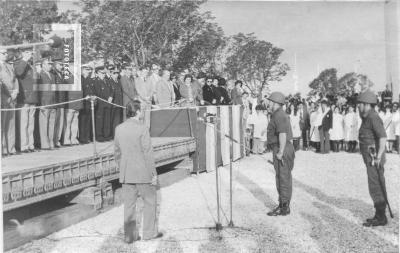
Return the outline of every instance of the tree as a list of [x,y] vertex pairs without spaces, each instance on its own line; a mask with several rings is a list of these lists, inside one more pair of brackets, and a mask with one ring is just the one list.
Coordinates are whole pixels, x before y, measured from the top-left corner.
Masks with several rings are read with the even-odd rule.
[[323,97],[330,96],[334,96],[337,92],[338,91],[337,70],[334,68],[329,68],[331,69],[326,69],[321,72],[318,77],[313,80],[309,85],[311,89],[309,95],[314,96],[318,94],[319,95]]
[[309,85],[311,89],[308,95],[311,96],[328,97],[334,99],[339,97],[348,98],[352,97],[360,91],[363,91],[373,86],[373,84],[366,75],[358,74],[353,72],[347,73],[338,79],[337,76],[337,71],[334,67],[329,69],[326,69],[321,72],[318,77],[313,80]]
[[285,76],[289,69],[288,65],[280,62],[279,58],[283,51],[283,49],[273,46],[270,42],[259,40],[252,34],[246,34],[240,33],[230,38],[230,44],[227,51],[229,55],[226,60],[226,70],[229,74],[230,78],[243,80],[244,84],[248,87],[253,94],[259,94],[263,86],[270,84],[273,81],[280,81],[283,76]]
[[60,13],[59,15],[56,1],[0,1],[0,44],[7,45],[24,43],[33,41],[34,37],[33,25],[42,25],[46,24],[68,22],[67,13]]
[[203,1],[118,1],[118,2],[107,0],[102,3],[97,0],[85,0],[82,7],[84,16],[78,20],[82,23],[82,50],[83,58],[100,54],[106,58],[120,59],[126,58],[131,60],[141,67],[155,62],[165,67],[172,66],[176,68],[189,67],[193,65],[202,65],[205,59],[211,59],[216,51],[216,45],[222,41],[222,30],[217,25],[210,22],[211,18],[210,14],[201,14],[198,10]]

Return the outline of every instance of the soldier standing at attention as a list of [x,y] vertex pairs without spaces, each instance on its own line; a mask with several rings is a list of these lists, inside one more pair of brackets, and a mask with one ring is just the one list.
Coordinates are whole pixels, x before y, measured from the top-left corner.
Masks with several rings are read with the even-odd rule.
[[295,152],[292,142],[291,144],[292,134],[289,116],[283,111],[282,107],[285,102],[285,96],[279,92],[273,92],[269,97],[269,107],[272,113],[270,121],[267,128],[267,143],[273,152],[273,163],[276,174],[276,185],[279,197],[279,205],[274,210],[267,213],[268,216],[277,216],[281,215],[284,216],[290,214],[290,202],[292,194],[292,177],[291,172],[294,165]]
[[[378,102],[375,94],[370,91],[365,91],[359,95],[357,101],[360,115],[362,119],[362,123],[359,132],[360,151],[367,169],[369,192],[374,204],[375,210],[375,214],[373,218],[367,219],[363,226],[371,227],[372,226],[383,226],[387,224],[387,218],[385,213],[386,209],[386,190],[384,174],[385,152],[386,134],[383,123],[378,114],[373,108]],[[371,148],[375,149],[376,156],[372,157],[370,150]]]

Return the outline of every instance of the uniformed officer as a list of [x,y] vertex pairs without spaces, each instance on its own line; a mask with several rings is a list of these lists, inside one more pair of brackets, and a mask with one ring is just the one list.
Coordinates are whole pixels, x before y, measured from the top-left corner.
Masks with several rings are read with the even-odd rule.
[[[83,107],[79,114],[79,139],[80,143],[85,144],[89,143],[92,139],[92,133],[91,126],[92,128],[91,117],[91,102],[86,99],[83,103]],[[90,96],[94,95],[94,81],[91,76],[93,69],[89,64],[83,64],[82,67],[82,73],[81,82],[83,97]]]
[[[95,122],[96,140],[100,141],[100,142],[104,141],[108,141],[112,139],[111,124],[111,113],[112,105],[104,101],[98,99],[96,108],[95,117]],[[111,87],[107,84],[107,80],[105,76],[106,75],[104,66],[100,66],[95,69],[97,76],[94,81],[94,93],[96,96],[108,101],[109,102],[113,102],[113,91]]]
[[[378,114],[373,108],[378,102],[375,94],[370,91],[365,91],[358,96],[357,101],[360,115],[362,119],[362,123],[359,132],[360,151],[367,169],[369,193],[374,203],[375,210],[375,214],[373,218],[367,219],[363,225],[368,227],[373,226],[383,226],[387,224],[387,218],[385,213],[386,207],[386,190],[384,174],[385,152],[386,134],[383,123]],[[370,150],[372,148],[377,151],[375,157],[372,157]]]
[[[119,76],[119,70],[115,67],[111,69],[110,70],[111,77],[108,81],[108,84],[111,88],[113,91],[113,103],[118,105],[123,106],[123,92]],[[118,125],[123,122],[122,121],[123,116],[122,115],[123,111],[121,107],[113,106],[112,105],[111,112],[111,116],[112,124],[111,122],[112,132],[112,136],[114,136],[114,132],[117,125]]]
[[286,215],[290,214],[290,204],[292,193],[292,177],[291,172],[294,165],[295,152],[292,142],[291,144],[292,137],[292,133],[289,116],[284,111],[282,107],[285,102],[285,96],[279,92],[273,92],[269,97],[269,107],[272,113],[270,121],[267,128],[267,144],[273,152],[273,162],[276,173],[276,185],[279,197],[279,205],[272,211],[268,212],[268,216],[273,216]]

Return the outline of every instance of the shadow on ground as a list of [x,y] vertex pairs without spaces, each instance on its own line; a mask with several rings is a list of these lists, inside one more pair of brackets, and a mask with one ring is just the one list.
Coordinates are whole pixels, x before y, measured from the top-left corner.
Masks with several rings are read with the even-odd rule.
[[356,224],[350,222],[340,215],[335,212],[333,208],[319,202],[313,202],[313,205],[320,210],[321,217],[317,217],[311,214],[302,212],[301,216],[305,219],[310,222],[311,226],[310,236],[319,246],[322,252],[368,252],[398,252],[398,247],[395,245],[378,237],[375,233],[371,231],[371,228],[365,228],[360,225]]

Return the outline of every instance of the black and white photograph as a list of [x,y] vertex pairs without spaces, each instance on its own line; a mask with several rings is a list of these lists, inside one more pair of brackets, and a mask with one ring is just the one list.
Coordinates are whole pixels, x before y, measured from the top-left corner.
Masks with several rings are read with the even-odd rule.
[[255,1],[205,0],[194,1],[166,0],[139,1],[129,0],[2,0],[0,4],[1,163],[2,188],[0,252],[15,253],[252,253],[390,253],[399,252],[400,134],[400,2],[396,0],[259,0]]

